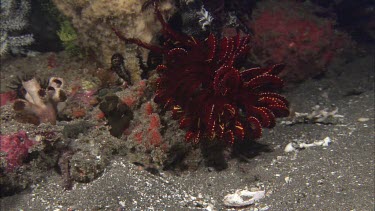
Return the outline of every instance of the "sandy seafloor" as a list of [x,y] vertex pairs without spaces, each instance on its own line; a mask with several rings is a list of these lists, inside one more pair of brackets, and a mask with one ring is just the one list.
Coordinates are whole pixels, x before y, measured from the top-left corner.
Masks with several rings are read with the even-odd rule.
[[[313,106],[320,105],[320,109],[338,107],[337,115],[342,115],[338,124],[316,124],[312,123],[288,125],[279,123],[274,129],[265,131],[262,137],[257,142],[268,146],[269,150],[260,149],[252,159],[230,159],[228,169],[217,171],[207,167],[201,167],[194,171],[182,172],[179,176],[165,170],[158,176],[143,170],[128,161],[126,156],[115,157],[102,175],[97,179],[89,183],[75,183],[72,190],[63,189],[60,175],[51,169],[42,181],[17,194],[0,198],[0,209],[5,211],[20,210],[189,210],[225,210],[230,208],[224,206],[222,201],[224,196],[238,189],[257,188],[266,191],[266,196],[254,205],[240,209],[245,210],[348,210],[367,211],[374,210],[374,134],[374,58],[370,55],[363,55],[346,62],[342,61],[331,65],[326,75],[318,79],[311,79],[284,91],[291,104],[292,111],[310,113]],[[43,72],[43,68],[38,65],[38,61],[45,61],[47,56],[42,54],[36,57],[16,59],[2,65],[2,88],[17,68],[32,69]],[[284,148],[295,139],[308,143],[321,140],[328,137],[333,141],[328,147],[319,146],[288,153],[284,152]],[[65,77],[77,77],[86,73],[83,69]],[[79,70],[81,63],[62,63],[61,66],[74,66]]]

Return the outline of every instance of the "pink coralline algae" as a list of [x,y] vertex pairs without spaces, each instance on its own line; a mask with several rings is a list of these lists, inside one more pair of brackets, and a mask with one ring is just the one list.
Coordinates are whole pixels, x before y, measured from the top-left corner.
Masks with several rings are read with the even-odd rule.
[[14,101],[17,97],[17,95],[15,91],[7,91],[9,92],[1,93],[0,94],[0,107],[7,104],[7,103],[11,103],[14,102]]
[[7,172],[11,172],[16,168],[22,165],[23,161],[27,156],[29,154],[29,150],[36,142],[33,140],[29,139],[25,131],[18,131],[20,132],[14,134],[8,135],[0,135],[0,148],[1,158],[5,157],[6,162],[6,166],[5,168]]
[[124,103],[130,107],[133,108],[138,104],[140,100],[144,95],[144,94],[146,87],[146,81],[144,80],[142,80],[138,82],[124,91],[124,93],[120,95],[120,97],[123,103]]
[[151,102],[145,102],[141,107],[141,112],[139,118],[139,120],[135,122],[133,126],[128,130],[129,134],[129,138],[144,146],[148,149],[152,149],[158,147],[165,148],[166,146],[164,145],[162,136],[160,132],[162,126],[159,115],[156,113],[154,113],[154,109]]

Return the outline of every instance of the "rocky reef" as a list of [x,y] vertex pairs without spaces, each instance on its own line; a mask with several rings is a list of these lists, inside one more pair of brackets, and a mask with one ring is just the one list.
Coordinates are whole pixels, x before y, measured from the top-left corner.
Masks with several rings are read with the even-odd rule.
[[[289,103],[281,90],[285,82],[304,80],[322,73],[341,49],[342,39],[334,30],[333,19],[317,17],[305,5],[294,1],[284,4],[277,1],[258,1],[256,8],[250,1],[130,0],[109,1],[101,0],[51,0],[66,17],[63,23],[75,36],[63,36],[64,30],[57,31],[62,41],[71,42],[88,51],[87,57],[69,57],[67,44],[64,52],[39,55],[35,58],[21,58],[6,61],[2,67],[1,82],[9,82],[20,74],[31,73],[33,77],[20,80],[13,92],[1,86],[0,119],[4,124],[0,129],[0,162],[0,184],[4,191],[2,195],[11,195],[43,179],[45,173],[58,175],[63,189],[72,189],[77,183],[89,183],[101,176],[114,158],[118,156],[156,175],[159,171],[166,170],[178,173],[203,166],[209,167],[209,171],[222,170],[228,167],[229,160],[239,155],[244,161],[252,158],[267,147],[254,141],[263,136],[277,136],[279,119],[293,113],[294,100]],[[289,6],[297,14],[285,12]],[[44,82],[35,77],[51,78]],[[275,135],[267,131],[272,128],[276,129]]]

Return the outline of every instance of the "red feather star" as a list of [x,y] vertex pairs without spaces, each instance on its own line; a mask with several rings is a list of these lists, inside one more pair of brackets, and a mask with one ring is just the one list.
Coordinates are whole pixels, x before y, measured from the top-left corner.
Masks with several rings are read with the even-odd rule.
[[187,142],[197,143],[204,138],[223,140],[232,145],[236,140],[243,140],[247,138],[261,138],[262,128],[271,128],[275,126],[275,118],[289,116],[288,103],[284,97],[274,92],[283,87],[283,81],[276,75],[285,68],[283,64],[276,64],[269,68],[253,68],[240,71],[237,67],[240,59],[245,57],[249,50],[250,35],[246,35],[242,37],[238,35],[230,38],[216,39],[212,33],[203,41],[199,41],[187,35],[176,32],[165,22],[159,10],[155,7],[155,13],[162,25],[162,34],[167,40],[162,47],[144,43],[138,39],[126,38],[117,30],[113,29],[117,36],[123,41],[133,43],[150,50],[164,55],[165,63],[156,67],[159,74],[157,89],[154,101],[173,113],[173,118],[179,120],[179,126],[187,131],[185,138]]

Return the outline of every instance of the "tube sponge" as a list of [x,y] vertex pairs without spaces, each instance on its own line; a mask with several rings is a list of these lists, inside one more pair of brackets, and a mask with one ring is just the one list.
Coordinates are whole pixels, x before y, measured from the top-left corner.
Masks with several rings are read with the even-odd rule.
[[29,122],[34,124],[47,123],[56,124],[57,112],[57,103],[65,101],[66,97],[65,93],[62,89],[63,85],[63,78],[51,77],[49,80],[48,86],[45,89],[41,87],[37,79],[33,78],[29,80],[22,81],[22,85],[26,92],[24,99],[17,99],[13,105],[13,109],[19,114],[26,117]]

